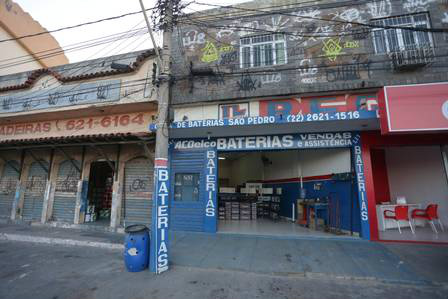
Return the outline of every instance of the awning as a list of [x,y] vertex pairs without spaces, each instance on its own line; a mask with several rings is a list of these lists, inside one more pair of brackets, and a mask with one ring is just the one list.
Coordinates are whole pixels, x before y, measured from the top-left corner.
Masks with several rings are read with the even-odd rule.
[[64,147],[71,146],[98,145],[123,144],[142,143],[155,141],[155,133],[120,133],[96,134],[72,136],[58,137],[42,137],[22,139],[6,139],[0,140],[0,150],[11,149],[34,148]]
[[381,127],[382,134],[399,133],[433,132],[448,131],[448,82],[434,83],[413,85],[391,86],[384,87],[379,93],[378,98],[379,102]]

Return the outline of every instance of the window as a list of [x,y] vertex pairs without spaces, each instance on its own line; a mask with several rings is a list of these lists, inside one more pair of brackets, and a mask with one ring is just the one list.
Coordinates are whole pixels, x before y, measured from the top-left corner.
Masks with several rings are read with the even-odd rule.
[[260,36],[245,37],[240,39],[240,62],[241,68],[259,67],[286,64],[286,45],[285,35],[276,33],[277,34],[259,35]]
[[[417,31],[402,29],[389,29],[373,28],[373,38],[375,50],[375,53],[380,54],[385,53],[396,52],[404,50],[411,50],[426,47],[433,47],[433,41],[430,32]],[[421,13],[419,14],[395,17],[373,20],[371,24],[381,26],[395,26],[421,28],[430,28],[428,13]]]
[[177,201],[191,202],[195,202],[199,200],[199,184],[200,182],[199,177],[200,177],[199,173],[176,173],[175,176],[174,200]]

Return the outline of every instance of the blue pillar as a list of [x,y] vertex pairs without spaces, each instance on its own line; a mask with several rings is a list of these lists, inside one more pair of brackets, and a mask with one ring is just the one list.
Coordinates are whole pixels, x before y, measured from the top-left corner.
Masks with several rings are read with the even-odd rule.
[[154,180],[153,205],[152,212],[151,242],[150,251],[150,271],[158,274],[168,270],[169,262],[169,240],[168,236],[169,222],[168,198],[169,196],[169,176],[168,159],[155,159]]
[[358,193],[358,197],[360,209],[361,229],[361,236],[363,239],[370,240],[370,230],[368,210],[368,204],[366,188],[365,179],[364,167],[364,163],[362,157],[361,136],[359,133],[355,133],[352,138],[352,156],[353,162],[355,169],[356,178]]
[[217,153],[216,149],[211,148],[206,150],[205,176],[205,194],[206,198],[205,203],[205,211],[204,228],[205,232],[215,233],[217,229],[217,217],[216,219],[217,210]]

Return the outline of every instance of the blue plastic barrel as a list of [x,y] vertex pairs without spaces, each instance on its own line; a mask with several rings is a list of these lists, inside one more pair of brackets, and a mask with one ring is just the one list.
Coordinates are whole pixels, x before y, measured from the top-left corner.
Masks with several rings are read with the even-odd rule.
[[125,238],[125,244],[124,259],[126,268],[130,272],[138,272],[143,270],[147,268],[149,263],[149,232],[148,228],[144,225],[139,224],[135,224],[125,228],[126,237]]

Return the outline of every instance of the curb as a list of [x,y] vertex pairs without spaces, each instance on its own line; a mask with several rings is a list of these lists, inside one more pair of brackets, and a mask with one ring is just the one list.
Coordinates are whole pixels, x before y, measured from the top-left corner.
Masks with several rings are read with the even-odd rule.
[[92,247],[105,249],[116,250],[124,250],[124,245],[122,244],[102,242],[92,241],[75,240],[71,239],[53,238],[32,236],[26,235],[14,234],[4,233],[0,233],[0,240],[14,241],[35,243],[55,245],[73,246]]
[[316,272],[299,272],[295,273],[285,272],[272,272],[250,271],[245,271],[238,269],[205,268],[201,267],[180,265],[173,262],[172,267],[177,268],[193,269],[207,271],[209,270],[225,272],[234,272],[249,273],[262,276],[273,276],[289,278],[300,278],[317,279],[315,280],[324,279],[331,279],[345,281],[373,282],[391,285],[396,284],[400,284],[412,286],[423,286],[448,287],[448,283],[427,281],[428,280],[399,280],[387,279],[369,276],[361,276],[341,275],[328,273]]

